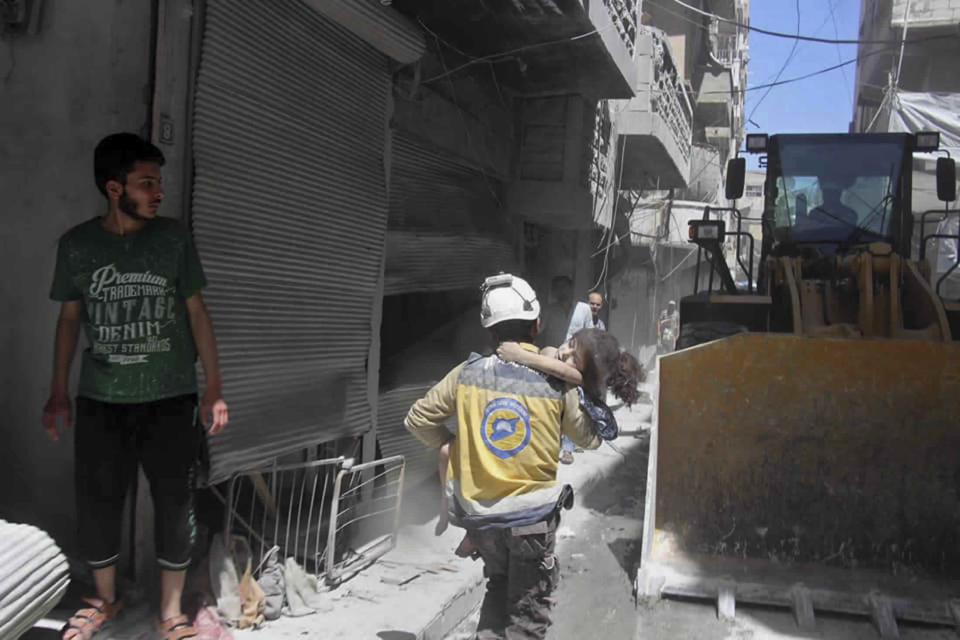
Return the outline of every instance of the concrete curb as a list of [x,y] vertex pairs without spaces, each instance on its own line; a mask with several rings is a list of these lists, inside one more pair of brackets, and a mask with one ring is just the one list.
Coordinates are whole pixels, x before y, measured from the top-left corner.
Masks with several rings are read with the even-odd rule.
[[[415,633],[416,640],[442,640],[453,631],[480,606],[485,592],[485,578],[473,575],[459,588],[453,596],[441,603],[438,613],[419,631]],[[609,476],[623,460],[622,454],[602,444],[597,450],[576,454],[577,461],[570,467],[561,467],[558,481],[572,485],[575,493],[575,499],[579,504],[583,497]],[[641,438],[626,438],[616,440],[616,445],[622,452],[628,452],[645,444]],[[558,547],[564,544],[562,540],[558,540]]]
[[442,640],[476,610],[482,602],[485,591],[485,580],[481,575],[473,580],[445,603],[439,612],[416,636],[417,640]]

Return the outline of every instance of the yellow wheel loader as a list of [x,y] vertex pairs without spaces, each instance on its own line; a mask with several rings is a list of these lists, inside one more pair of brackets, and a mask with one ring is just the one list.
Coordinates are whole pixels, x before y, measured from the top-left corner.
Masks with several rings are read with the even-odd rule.
[[[739,603],[790,608],[802,630],[815,629],[817,612],[870,616],[883,637],[897,637],[897,620],[960,626],[960,341],[960,303],[941,299],[925,259],[911,260],[912,234],[922,234],[919,245],[960,241],[959,237],[929,232],[930,215],[911,212],[913,153],[936,151],[938,133],[747,136],[747,152],[765,153],[767,169],[760,239],[743,230],[748,224],[736,209],[705,210],[702,220],[690,221],[690,239],[698,246],[698,290],[681,300],[677,351],[659,358],[659,390],[651,445],[641,563],[636,582],[638,596],[712,599],[721,618],[732,617]],[[937,159],[938,197],[947,204],[934,219],[958,214],[948,206],[956,197],[955,164],[948,158]],[[735,157],[727,167],[726,197],[734,201],[743,194],[745,159]],[[759,241],[759,260],[753,269],[754,243]],[[727,264],[725,253],[733,253],[734,273]]]

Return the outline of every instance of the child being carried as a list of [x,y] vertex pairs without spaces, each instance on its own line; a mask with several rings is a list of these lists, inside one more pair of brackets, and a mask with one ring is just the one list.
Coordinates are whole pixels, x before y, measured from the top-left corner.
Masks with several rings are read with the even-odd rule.
[[[497,354],[500,359],[524,365],[578,387],[581,406],[590,417],[598,436],[606,441],[617,438],[618,428],[614,416],[603,400],[608,389],[628,407],[640,397],[637,385],[645,379],[645,373],[641,365],[631,354],[621,351],[617,339],[605,331],[597,329],[583,329],[559,347],[545,347],[537,354],[526,350],[517,343],[505,342],[498,347]],[[439,450],[438,469],[442,486],[446,485],[451,443],[447,442]],[[435,530],[436,535],[441,535],[448,525],[448,499],[445,487],[442,492],[440,515]],[[458,556],[467,557],[474,553],[473,546],[466,534],[455,552]]]

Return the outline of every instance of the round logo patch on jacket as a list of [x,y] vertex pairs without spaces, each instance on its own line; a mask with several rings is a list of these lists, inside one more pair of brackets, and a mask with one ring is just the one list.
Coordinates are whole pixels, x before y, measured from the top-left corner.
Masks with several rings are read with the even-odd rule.
[[501,397],[491,401],[485,406],[482,423],[482,438],[485,445],[497,456],[504,459],[516,455],[529,443],[531,433],[530,426],[530,416],[526,407],[516,399]]

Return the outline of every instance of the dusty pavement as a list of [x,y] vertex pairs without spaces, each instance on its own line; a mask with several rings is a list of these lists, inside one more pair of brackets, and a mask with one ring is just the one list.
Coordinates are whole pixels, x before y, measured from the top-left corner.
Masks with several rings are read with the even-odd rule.
[[[720,623],[711,604],[670,601],[635,608],[631,584],[639,559],[649,438],[650,405],[639,405],[632,410],[616,410],[623,434],[614,445],[576,455],[575,464],[561,467],[561,480],[577,487],[576,507],[564,514],[558,541],[562,580],[557,593],[550,640],[652,638],[666,640],[682,639],[735,640],[802,638],[843,638],[870,640],[878,637],[872,626],[864,620],[818,618],[818,633],[809,636],[799,633],[791,615],[778,611],[738,608],[734,624]],[[483,587],[480,563],[454,557],[453,552],[462,531],[452,528],[439,538],[433,535],[437,501],[436,490],[428,491],[418,499],[410,500],[397,548],[360,575],[330,593],[323,611],[301,618],[281,618],[254,632],[233,632],[236,640],[283,639],[465,640],[474,634]],[[139,639],[148,637],[150,613],[145,604],[131,611],[124,625],[98,638]],[[956,637],[951,630],[901,627],[902,637],[909,640],[938,640]],[[59,637],[53,630],[37,631],[27,636],[36,640]]]
[[[613,471],[578,497],[576,508],[565,513],[558,544],[562,581],[555,595],[554,624],[548,635],[549,640],[580,640],[584,638],[682,640],[775,640],[794,638],[876,640],[880,636],[867,619],[817,616],[817,632],[806,634],[799,631],[792,615],[786,611],[740,606],[733,624],[719,621],[712,603],[670,600],[636,606],[633,595],[633,580],[640,558],[649,439],[648,424],[628,415],[621,418],[623,435],[617,443],[622,446],[625,454]],[[903,640],[944,640],[958,637],[951,629],[901,626],[900,630]],[[447,640],[466,640],[472,637],[479,617],[476,611],[447,636]],[[589,458],[581,458],[575,464],[589,464]]]
[[[555,595],[556,605],[552,616],[555,621],[548,638],[560,640],[581,640],[585,638],[632,638],[637,624],[637,614],[632,593],[632,581],[639,558],[643,518],[643,499],[646,479],[649,436],[649,408],[641,405],[630,411],[621,408],[616,414],[623,434],[614,444],[615,449],[605,444],[602,449],[617,451],[618,460],[612,471],[577,496],[575,508],[563,514],[558,534],[557,552],[561,563],[561,583]],[[473,636],[479,616],[477,611],[447,636],[447,640],[466,640]],[[576,454],[572,469],[592,464],[596,451]]]
[[[478,562],[457,558],[453,553],[463,531],[450,527],[440,538],[433,535],[438,503],[438,488],[424,487],[404,497],[404,521],[396,548],[371,567],[326,595],[326,606],[317,614],[296,618],[281,617],[256,631],[234,632],[236,640],[277,639],[308,639],[441,640],[479,605],[483,591],[482,565]],[[589,489],[614,474],[633,453],[634,449],[645,449],[644,440],[625,435],[615,448],[605,445],[597,450],[578,454],[575,465],[561,467],[560,481],[572,484],[577,490],[577,502],[582,503],[590,493]],[[127,612],[123,621],[109,632],[96,636],[105,640],[141,640],[150,636],[151,613],[146,604],[141,603]],[[650,405],[616,411],[623,430],[635,433],[644,433],[643,423],[650,418]],[[49,628],[32,632],[27,636],[33,640],[59,637],[55,630],[73,611],[60,606],[45,622]],[[570,540],[576,540],[589,509],[575,508],[564,522],[564,534],[573,533]],[[625,572],[621,582],[628,584]]]

